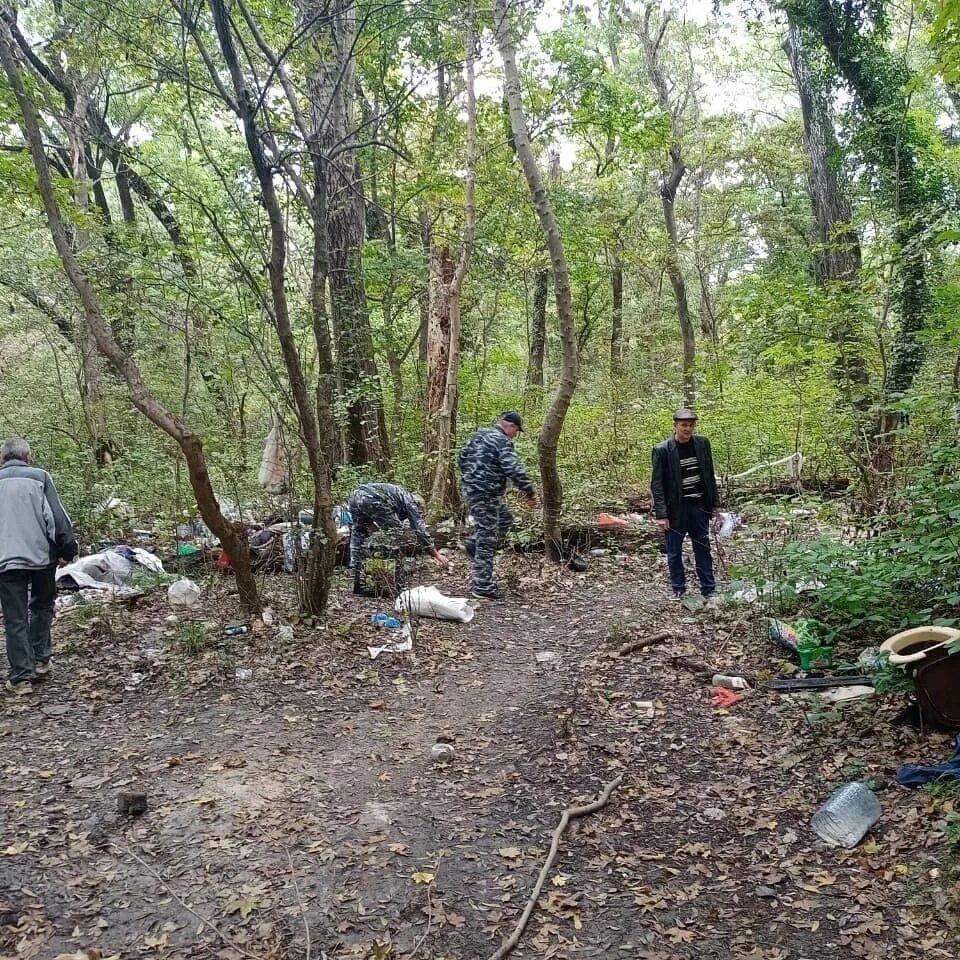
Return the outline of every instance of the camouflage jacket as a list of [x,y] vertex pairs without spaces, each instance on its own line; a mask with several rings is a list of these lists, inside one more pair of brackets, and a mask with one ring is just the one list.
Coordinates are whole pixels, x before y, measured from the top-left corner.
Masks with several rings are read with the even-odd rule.
[[463,447],[458,456],[458,463],[462,476],[462,485],[465,497],[476,496],[502,496],[506,489],[508,481],[512,481],[522,492],[531,493],[534,489],[534,484],[519,461],[512,440],[497,426],[478,430]]
[[350,495],[348,505],[354,524],[373,525],[384,528],[400,526],[404,520],[408,520],[419,541],[424,547],[433,548],[433,542],[415,501],[409,491],[395,484],[371,482],[357,487]]

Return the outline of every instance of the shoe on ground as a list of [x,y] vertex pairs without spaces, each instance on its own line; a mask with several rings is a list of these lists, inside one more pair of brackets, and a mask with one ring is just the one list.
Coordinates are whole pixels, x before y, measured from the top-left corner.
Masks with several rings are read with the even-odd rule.
[[705,597],[704,598],[704,609],[714,611],[719,610],[722,605],[720,598],[716,592]]
[[8,693],[18,697],[28,695],[32,692],[32,684],[29,680],[16,682],[16,683],[7,680],[5,684],[5,691]]
[[670,598],[673,602],[682,602],[685,598],[686,594],[683,592],[674,592]]
[[35,666],[35,675],[33,679],[33,683],[46,682],[52,678],[52,667],[50,659],[45,661],[38,661]]
[[498,588],[492,588],[488,590],[484,590],[472,589],[472,596],[475,598],[482,599],[501,600],[506,599],[506,593]]

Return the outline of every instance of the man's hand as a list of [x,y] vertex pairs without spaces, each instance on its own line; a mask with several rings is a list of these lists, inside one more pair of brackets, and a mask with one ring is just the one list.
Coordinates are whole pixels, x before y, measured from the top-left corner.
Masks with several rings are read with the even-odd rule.
[[535,489],[527,494],[525,500],[527,505],[530,509],[534,509],[540,506],[540,497]]
[[452,562],[435,550],[432,555],[437,567],[448,572],[452,567]]
[[669,521],[666,517],[662,519],[657,519],[656,524],[659,531],[664,532],[668,530],[670,526]]

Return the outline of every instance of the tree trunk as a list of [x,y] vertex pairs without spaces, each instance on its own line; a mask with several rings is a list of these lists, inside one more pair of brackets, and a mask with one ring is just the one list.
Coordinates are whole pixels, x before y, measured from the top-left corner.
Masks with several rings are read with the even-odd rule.
[[461,325],[461,298],[466,275],[473,255],[476,222],[475,176],[477,153],[477,133],[474,60],[475,48],[472,1],[468,6],[464,39],[465,53],[464,65],[466,96],[466,159],[463,237],[459,261],[449,283],[444,290],[449,320],[447,359],[447,365],[438,423],[437,462],[430,495],[430,506],[433,513],[438,513],[446,507],[456,508],[458,504],[457,489],[454,481],[452,457],[458,390]]
[[131,402],[152,422],[175,440],[183,453],[201,517],[225,547],[233,563],[240,602],[250,615],[259,615],[261,604],[256,582],[250,570],[249,545],[243,522],[232,523],[224,517],[214,494],[200,440],[183,422],[157,401],[144,382],[141,372],[133,358],[125,353],[111,334],[96,293],[71,250],[53,186],[40,130],[39,118],[36,108],[25,87],[15,61],[15,45],[5,18],[0,18],[0,59],[21,111],[24,135],[29,145],[39,192],[53,242],[66,275],[81,301],[86,321],[100,351],[125,380]]
[[544,388],[544,366],[546,342],[546,309],[548,297],[550,272],[547,268],[535,271],[534,284],[527,380],[528,386],[540,389]]
[[494,0],[494,25],[497,42],[504,65],[504,92],[508,105],[516,154],[521,163],[530,193],[551,258],[561,346],[560,380],[538,437],[538,451],[542,482],[545,553],[547,560],[560,561],[562,549],[560,523],[563,495],[557,463],[557,450],[567,411],[577,386],[579,367],[575,322],[568,267],[560,231],[531,146],[523,106],[515,48],[507,15],[507,0]]
[[432,487],[432,479],[438,467],[439,433],[439,419],[443,403],[450,360],[451,327],[450,306],[447,291],[454,275],[454,265],[446,246],[435,246],[430,252],[429,267],[430,275],[427,344],[427,384],[425,398],[424,446],[426,457],[424,483],[427,488]]
[[366,232],[363,182],[352,144],[356,139],[354,92],[356,83],[355,56],[357,26],[355,0],[333,0],[321,8],[311,3],[311,13],[318,27],[313,41],[318,53],[309,90],[315,113],[321,122],[318,134],[327,168],[324,175],[328,185],[327,230],[329,245],[329,282],[332,317],[342,395],[341,400],[346,410],[346,455],[349,463],[360,465],[369,464],[384,472],[389,466],[389,454],[381,385],[375,359],[362,267],[361,253]]
[[618,250],[612,248],[609,253],[612,308],[610,346],[610,374],[613,379],[619,378],[623,372],[623,266]]
[[314,257],[311,282],[311,308],[318,353],[318,381],[315,404],[311,400],[291,322],[286,287],[287,234],[285,217],[275,190],[273,168],[267,160],[254,108],[260,93],[247,87],[237,56],[229,17],[223,0],[211,0],[214,23],[221,50],[236,93],[236,108],[242,124],[246,145],[260,188],[261,201],[269,222],[270,250],[267,266],[272,310],[271,319],[277,334],[292,393],[299,428],[306,451],[314,487],[314,522],[305,573],[300,584],[300,600],[305,614],[321,615],[326,607],[335,546],[330,487],[333,466],[333,364],[324,303],[327,259],[325,158],[321,156],[316,132],[306,132],[316,187],[324,188],[323,194],[310,197],[314,236]]
[[676,197],[686,169],[681,150],[683,131],[679,107],[670,104],[667,80],[659,61],[659,50],[670,15],[664,18],[655,38],[651,32],[652,7],[645,7],[641,39],[642,39],[648,76],[654,89],[659,109],[670,118],[672,141],[668,153],[670,168],[665,172],[661,181],[660,192],[664,223],[668,241],[666,263],[666,269],[674,295],[683,346],[683,385],[684,403],[692,407],[696,401],[696,389],[694,367],[696,356],[695,333],[689,306],[685,279],[680,260],[679,243],[675,212]]

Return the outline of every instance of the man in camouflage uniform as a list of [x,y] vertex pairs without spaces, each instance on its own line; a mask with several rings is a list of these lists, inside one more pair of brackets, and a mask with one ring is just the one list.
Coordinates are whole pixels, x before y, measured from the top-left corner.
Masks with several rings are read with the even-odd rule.
[[370,482],[357,487],[349,496],[348,507],[351,514],[350,564],[354,579],[352,592],[362,595],[366,593],[362,584],[363,567],[370,554],[369,541],[372,534],[377,531],[399,530],[406,519],[421,545],[432,556],[439,567],[446,569],[449,562],[437,551],[423,519],[425,505],[422,498],[395,484]]
[[512,481],[525,495],[529,506],[534,507],[540,502],[533,483],[521,465],[513,445],[513,440],[522,430],[522,419],[516,411],[508,411],[501,414],[496,425],[476,432],[458,454],[458,463],[462,476],[462,493],[475,523],[475,533],[465,541],[465,549],[473,556],[472,571],[473,596],[500,600],[504,596],[493,580],[494,552],[512,525],[513,518],[503,499],[508,481]]

